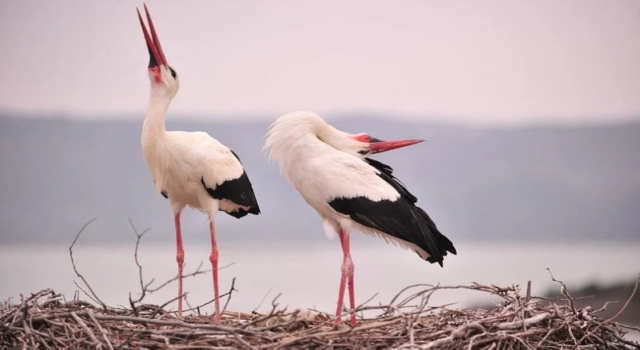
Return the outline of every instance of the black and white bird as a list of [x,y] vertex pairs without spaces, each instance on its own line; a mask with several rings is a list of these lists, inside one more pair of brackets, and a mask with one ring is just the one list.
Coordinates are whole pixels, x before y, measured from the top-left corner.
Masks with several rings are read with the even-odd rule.
[[148,31],[138,9],[138,15],[150,56],[148,68],[151,88],[148,110],[143,124],[141,141],[143,153],[157,190],[163,196],[168,199],[174,214],[176,236],[179,290],[178,307],[178,316],[182,317],[184,251],[180,226],[180,213],[187,205],[208,215],[212,249],[209,259],[212,265],[215,305],[215,321],[220,322],[219,290],[218,283],[218,249],[215,235],[214,216],[220,209],[235,218],[242,218],[249,213],[258,215],[260,211],[251,183],[236,154],[227,147],[204,132],[165,131],[165,115],[172,100],[178,92],[179,82],[177,73],[168,64],[146,5],[145,10],[149,29]]
[[[415,144],[423,140],[407,140],[383,141],[365,134],[350,134],[334,128],[313,112],[299,111],[280,116],[269,128],[264,148],[269,151],[270,158],[279,162],[283,174],[311,207],[315,209],[322,219],[328,232],[335,231],[339,236],[344,254],[335,323],[340,322],[345,286],[348,281],[350,306],[353,311],[355,304],[353,273],[354,267],[350,254],[349,232],[353,230],[380,237],[399,246],[415,251],[421,258],[431,263],[438,263],[442,266],[443,258],[449,253],[456,254],[456,250],[450,240],[441,233],[427,213],[416,205],[417,200],[393,174],[391,167],[367,157],[373,154]],[[351,312],[351,324],[356,325],[355,314]]]

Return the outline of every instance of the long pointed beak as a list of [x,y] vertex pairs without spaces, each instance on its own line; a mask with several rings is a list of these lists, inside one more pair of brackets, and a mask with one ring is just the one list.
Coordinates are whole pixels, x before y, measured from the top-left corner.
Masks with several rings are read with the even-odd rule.
[[[143,32],[150,56],[149,67],[150,68],[163,65],[168,66],[166,58],[164,54],[159,40],[149,12],[147,7],[145,3],[144,7],[147,19],[149,26],[149,32],[145,25],[142,17],[138,8],[137,11],[139,19]],[[151,36],[149,33],[150,30]]]
[[400,140],[384,141],[376,139],[372,137],[369,139],[370,145],[370,149],[372,154],[374,154],[389,151],[391,150],[408,146],[423,142],[425,140],[417,139],[410,139]]

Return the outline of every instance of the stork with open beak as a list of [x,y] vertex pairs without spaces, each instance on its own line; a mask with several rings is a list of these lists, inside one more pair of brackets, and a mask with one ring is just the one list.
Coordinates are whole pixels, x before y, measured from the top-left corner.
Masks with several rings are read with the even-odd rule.
[[[380,237],[397,245],[414,251],[424,260],[442,265],[444,257],[449,253],[456,254],[456,250],[450,240],[441,233],[426,212],[416,205],[417,200],[392,173],[392,168],[368,157],[372,154],[384,152],[418,143],[424,140],[407,140],[383,141],[365,134],[350,134],[336,129],[312,112],[301,111],[287,114],[280,117],[270,126],[264,148],[269,151],[270,158],[279,162],[283,174],[311,207],[315,209],[322,219],[327,230],[337,232],[343,249],[343,260],[335,322],[340,322],[346,282],[349,287],[349,298],[351,310],[355,309],[354,280],[354,265],[351,258],[349,233],[353,230]],[[356,325],[356,315],[351,311],[351,325]]]
[[141,139],[144,156],[158,192],[169,200],[174,216],[177,250],[176,259],[178,266],[178,317],[182,318],[184,252],[180,224],[180,213],[187,205],[208,215],[211,241],[211,253],[209,257],[212,266],[215,306],[215,322],[220,322],[219,288],[218,281],[218,248],[215,235],[214,216],[220,209],[235,218],[241,218],[249,214],[259,214],[260,210],[250,182],[237,155],[227,147],[204,132],[165,131],[165,115],[172,100],[178,92],[179,86],[178,76],[175,70],[169,66],[148,10],[145,4],[145,11],[149,28],[147,29],[139,10],[138,15],[150,57],[148,68],[151,88],[148,110],[143,126]]

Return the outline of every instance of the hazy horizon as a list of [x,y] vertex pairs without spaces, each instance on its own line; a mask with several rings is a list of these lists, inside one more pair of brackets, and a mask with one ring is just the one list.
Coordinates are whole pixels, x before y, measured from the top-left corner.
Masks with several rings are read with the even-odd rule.
[[[352,133],[364,131],[383,139],[418,137],[428,140],[421,145],[379,155],[375,158],[394,167],[396,176],[419,198],[418,204],[430,214],[443,232],[455,241],[460,239],[534,241],[632,241],[638,239],[640,196],[640,159],[633,150],[640,148],[640,123],[611,125],[560,127],[485,128],[427,124],[423,121],[400,121],[389,118],[373,119],[355,115],[331,121],[338,128]],[[95,216],[101,220],[92,226],[97,232],[86,239],[103,242],[116,242],[131,236],[128,217],[139,227],[151,227],[158,240],[173,241],[171,214],[166,200],[156,192],[145,165],[140,148],[141,121],[34,119],[0,117],[0,160],[6,165],[0,173],[0,225],[3,229],[0,243],[32,242],[36,244],[66,243],[83,224]],[[207,131],[238,154],[254,186],[263,214],[237,220],[224,214],[219,215],[220,240],[299,240],[316,243],[325,239],[318,217],[281,175],[278,165],[268,161],[262,147],[269,120],[237,123],[217,121],[188,121],[177,116],[167,123],[170,129]],[[183,218],[185,231],[201,232],[206,217],[189,209]],[[208,236],[195,234],[194,239],[206,240]],[[24,220],[35,214],[38,220]]]
[[[514,124],[496,122],[494,123],[470,124],[455,118],[448,120],[430,115],[424,118],[420,118],[416,115],[391,112],[353,109],[353,110],[330,111],[322,115],[323,119],[331,123],[342,120],[355,121],[365,120],[369,122],[374,121],[391,121],[401,124],[416,124],[437,127],[451,127],[481,130],[543,128],[583,128],[602,127],[640,124],[640,115],[620,115],[607,118],[591,119],[587,121],[579,121],[563,118],[555,120],[536,119]],[[0,118],[8,119],[45,120],[65,120],[83,122],[95,122],[99,123],[110,122],[134,122],[139,121],[142,126],[146,111],[116,113],[118,112],[98,113],[64,112],[48,111],[17,111],[0,108]],[[169,111],[166,118],[168,130],[173,130],[172,124],[191,123],[236,125],[262,123],[274,121],[281,115],[267,112],[261,113],[247,113],[225,114],[173,112]],[[364,130],[368,128],[367,124],[363,124],[359,130]],[[216,137],[215,132],[211,136]]]

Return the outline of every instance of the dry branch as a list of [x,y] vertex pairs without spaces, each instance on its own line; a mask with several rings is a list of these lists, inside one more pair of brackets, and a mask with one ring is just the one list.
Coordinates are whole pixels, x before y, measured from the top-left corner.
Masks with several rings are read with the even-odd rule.
[[100,300],[89,284],[84,277],[77,269],[77,263],[74,259],[73,254],[73,248],[78,240],[80,236],[87,227],[98,218],[94,218],[89,221],[79,230],[74,239],[72,243],[68,248],[71,261],[73,269],[77,277],[81,279],[84,284],[91,294],[87,293],[83,288],[74,281],[74,282],[79,289],[83,291],[85,295],[86,295],[95,302],[98,303],[105,309],[107,308],[106,304]]

